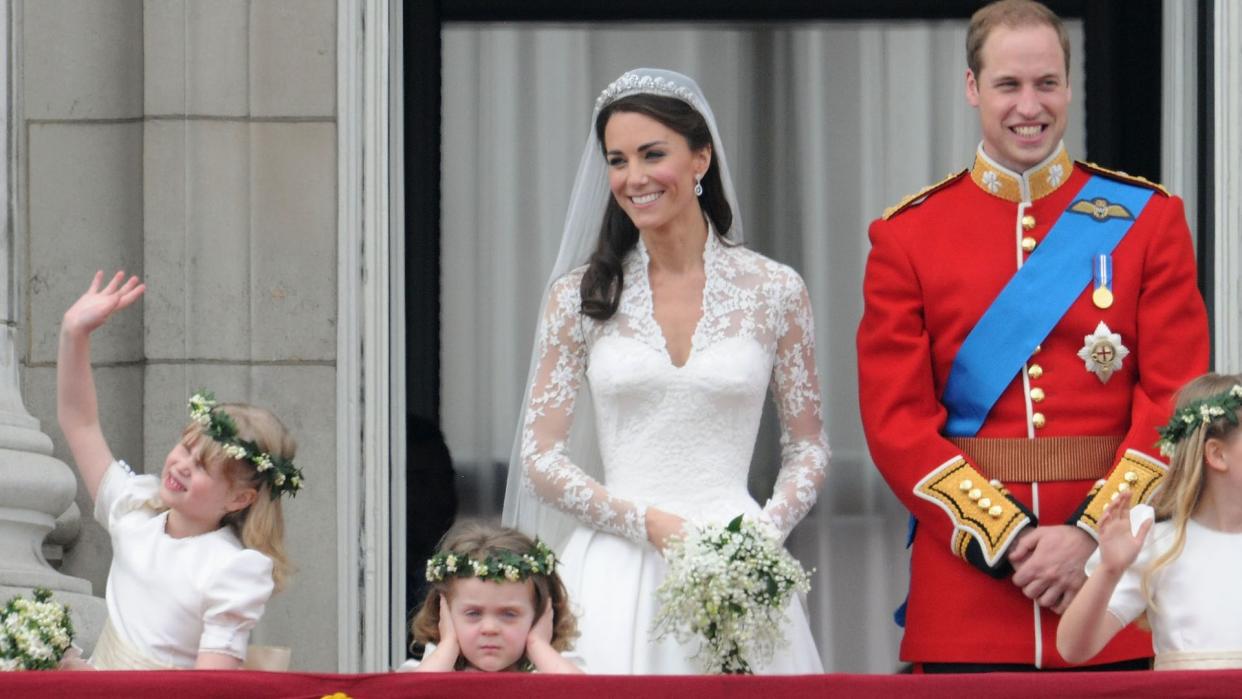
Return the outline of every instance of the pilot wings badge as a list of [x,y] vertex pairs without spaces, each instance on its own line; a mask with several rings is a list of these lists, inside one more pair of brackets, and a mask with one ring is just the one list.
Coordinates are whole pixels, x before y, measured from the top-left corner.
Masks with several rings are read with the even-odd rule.
[[1099,223],[1113,218],[1129,220],[1134,216],[1122,205],[1112,203],[1103,198],[1096,198],[1091,200],[1081,199],[1075,202],[1070,206],[1069,211],[1089,215]]
[[1101,321],[1093,334],[1084,336],[1084,346],[1078,351],[1077,355],[1084,360],[1086,370],[1095,374],[1103,384],[1108,382],[1114,372],[1122,367],[1122,360],[1131,352],[1122,344],[1120,334],[1112,332],[1105,323]]

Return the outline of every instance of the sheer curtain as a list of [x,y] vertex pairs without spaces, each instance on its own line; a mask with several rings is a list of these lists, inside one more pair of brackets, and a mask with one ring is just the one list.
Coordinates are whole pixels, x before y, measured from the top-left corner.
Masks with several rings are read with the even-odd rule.
[[[977,117],[964,100],[964,21],[779,24],[449,25],[444,29],[442,220],[442,425],[460,476],[470,489],[462,508],[482,514],[498,514],[541,293],[554,260],[573,178],[595,97],[605,85],[629,67],[665,67],[696,78],[716,113],[734,172],[750,247],[796,268],[808,283],[815,309],[825,412],[834,458],[819,504],[788,540],[794,554],[817,571],[810,599],[812,622],[827,671],[890,672],[896,668],[900,632],[890,616],[905,594],[908,557],[903,547],[906,515],[869,460],[858,415],[854,332],[862,310],[861,287],[869,222],[906,194],[969,165],[978,137]],[[769,495],[779,462],[774,414],[769,404],[755,455],[750,487],[761,502]],[[1073,90],[1082,94],[1081,25],[1070,22]],[[1072,157],[1084,157],[1082,109],[1073,111],[1066,139]]]

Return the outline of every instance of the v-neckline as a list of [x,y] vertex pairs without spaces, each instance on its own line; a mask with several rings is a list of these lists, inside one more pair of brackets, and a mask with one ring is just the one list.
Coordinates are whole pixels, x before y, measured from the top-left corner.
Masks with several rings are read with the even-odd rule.
[[716,244],[715,235],[709,222],[703,253],[704,282],[700,293],[699,314],[690,337],[689,348],[685,358],[681,364],[677,364],[672,357],[667,334],[655,315],[654,287],[651,282],[650,269],[650,256],[640,236],[637,244],[643,277],[647,292],[646,314],[653,326],[660,343],[660,350],[668,364],[675,370],[684,369],[694,357],[699,343],[700,332],[707,315],[706,297],[712,274],[712,262],[716,253]]

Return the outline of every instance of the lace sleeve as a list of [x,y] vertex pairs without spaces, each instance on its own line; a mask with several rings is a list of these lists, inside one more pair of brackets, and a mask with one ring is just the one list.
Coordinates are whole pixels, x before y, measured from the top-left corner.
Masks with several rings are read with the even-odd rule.
[[552,287],[542,321],[536,350],[538,358],[526,409],[522,440],[521,457],[524,475],[523,484],[543,502],[569,514],[586,524],[603,531],[620,535],[638,543],[646,543],[645,508],[639,504],[612,496],[604,486],[590,477],[571,461],[566,447],[572,421],[575,402],[584,377],[587,348],[578,309],[577,275],[570,275],[557,281]]
[[823,425],[820,388],[814,353],[814,324],[808,293],[800,278],[795,277],[795,287],[787,302],[780,321],[772,385],[780,421],[781,466],[771,499],[764,505],[764,513],[784,536],[809,512],[825,479],[829,457],[829,449]]

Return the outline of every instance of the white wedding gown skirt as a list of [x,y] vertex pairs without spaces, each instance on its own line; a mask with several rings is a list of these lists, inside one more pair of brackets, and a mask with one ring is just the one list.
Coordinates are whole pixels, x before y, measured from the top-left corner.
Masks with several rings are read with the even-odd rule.
[[[582,612],[578,619],[581,635],[575,645],[575,652],[582,656],[588,672],[595,674],[701,674],[702,670],[693,657],[699,648],[697,639],[683,645],[670,636],[656,642],[649,633],[659,608],[655,592],[663,580],[667,566],[663,558],[652,547],[641,547],[623,538],[584,527],[573,534],[563,555],[562,575],[575,610]],[[822,663],[811,634],[803,601],[796,595],[787,609],[783,635],[790,643],[786,648],[778,648],[771,663],[753,669],[760,674],[810,674],[823,672]]]

